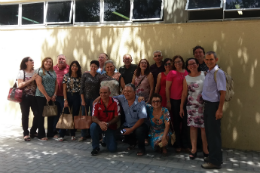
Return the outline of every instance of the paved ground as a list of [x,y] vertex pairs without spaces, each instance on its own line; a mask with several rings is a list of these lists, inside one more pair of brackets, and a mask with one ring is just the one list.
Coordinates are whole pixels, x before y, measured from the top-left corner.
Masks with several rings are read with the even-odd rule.
[[123,143],[119,143],[118,148],[118,152],[113,154],[109,153],[105,149],[101,147],[100,155],[93,157],[89,154],[92,150],[90,140],[84,142],[70,141],[68,136],[67,141],[59,142],[52,140],[45,142],[41,142],[35,139],[30,142],[23,142],[21,134],[21,127],[14,126],[0,125],[0,173],[19,172],[37,173],[44,172],[72,172],[70,173],[79,172],[85,172],[89,173],[93,172],[102,173],[115,173],[119,172],[128,173],[153,173],[157,172],[161,173],[165,172],[180,173],[200,173],[204,172],[208,173],[223,172],[246,173],[251,172],[260,172],[260,152],[241,151],[233,150],[223,150],[224,159],[224,163],[221,170],[205,170],[199,167],[203,163],[202,158],[202,153],[199,153],[199,157],[194,160],[189,160],[188,155],[184,153],[180,154],[175,154],[173,148],[169,148],[169,156],[164,156],[155,152],[149,147],[147,147],[147,155],[140,157],[136,156],[136,149],[130,152],[126,152],[127,145]]

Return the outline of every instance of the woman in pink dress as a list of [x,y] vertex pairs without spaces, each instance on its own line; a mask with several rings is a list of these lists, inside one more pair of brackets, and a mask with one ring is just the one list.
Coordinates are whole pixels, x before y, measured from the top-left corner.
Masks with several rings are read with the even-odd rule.
[[161,95],[162,99],[162,107],[166,107],[167,106],[166,89],[166,78],[168,74],[172,68],[172,59],[168,58],[166,58],[163,63],[164,64],[165,72],[162,72],[158,74],[156,87],[155,89],[155,93],[159,93]]
[[154,81],[152,73],[151,74],[150,69],[149,62],[145,59],[140,60],[140,61],[135,74],[134,75],[132,80],[132,84],[134,84],[136,88],[136,95],[144,97],[146,103],[150,102],[150,99],[153,92],[154,85]]

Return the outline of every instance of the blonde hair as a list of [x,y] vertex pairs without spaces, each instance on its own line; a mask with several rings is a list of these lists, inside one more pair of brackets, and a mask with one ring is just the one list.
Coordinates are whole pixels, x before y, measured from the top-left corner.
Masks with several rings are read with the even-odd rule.
[[47,57],[43,59],[41,64],[42,72],[43,70],[43,75],[45,75],[45,70],[44,66],[45,60],[46,62],[49,58],[52,62],[52,65],[50,69],[50,71],[53,71],[53,59],[51,57]]

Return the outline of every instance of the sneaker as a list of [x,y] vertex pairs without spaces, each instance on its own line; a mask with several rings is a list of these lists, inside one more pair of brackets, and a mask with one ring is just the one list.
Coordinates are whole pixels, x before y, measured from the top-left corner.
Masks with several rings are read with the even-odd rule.
[[220,166],[216,165],[215,165],[211,163],[205,163],[201,165],[202,168],[207,169],[219,169],[222,167],[219,165]]
[[61,137],[56,139],[55,140],[59,142],[63,142],[64,140],[65,139]]
[[76,140],[76,137],[75,136],[71,136],[71,140],[74,141]]
[[94,156],[98,155],[98,153],[100,150],[100,148],[96,148],[98,149],[93,149],[93,151],[91,153],[92,156]]

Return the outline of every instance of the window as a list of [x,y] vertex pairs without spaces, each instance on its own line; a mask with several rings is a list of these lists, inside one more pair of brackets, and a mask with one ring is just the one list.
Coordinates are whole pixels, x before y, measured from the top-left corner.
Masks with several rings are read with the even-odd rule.
[[207,10],[212,9],[221,9],[222,7],[222,0],[187,0],[186,9],[186,10],[190,11],[188,10],[194,10],[209,9]]
[[130,21],[130,0],[104,0],[104,21]]
[[187,0],[186,7],[185,9],[189,12],[189,15],[188,20],[192,21],[193,20],[223,20],[223,11],[222,6],[223,8],[223,4],[222,0]]
[[33,3],[31,4],[22,4],[21,23],[23,25],[40,24],[44,24],[44,3]]
[[163,16],[163,0],[134,0],[133,7],[133,21],[151,20],[161,20]]
[[72,9],[72,1],[60,1],[58,2],[47,2],[46,11],[47,9],[46,16],[46,23],[49,24],[54,24],[71,23]]
[[225,19],[234,19],[245,18],[249,18],[260,17],[260,0],[226,0],[224,8],[225,14]]
[[13,5],[0,5],[0,25],[18,25],[18,17],[19,5],[17,4]]
[[75,3],[75,22],[100,22],[100,0],[76,0]]

